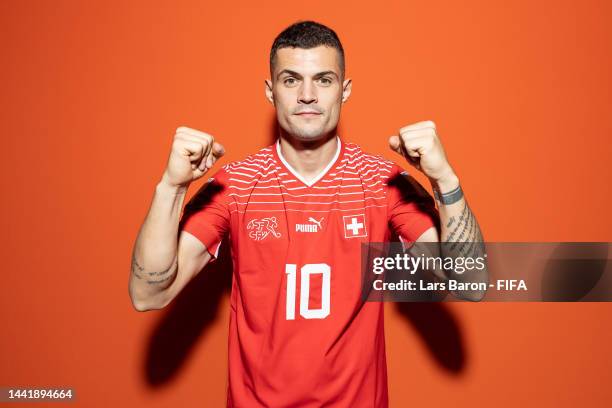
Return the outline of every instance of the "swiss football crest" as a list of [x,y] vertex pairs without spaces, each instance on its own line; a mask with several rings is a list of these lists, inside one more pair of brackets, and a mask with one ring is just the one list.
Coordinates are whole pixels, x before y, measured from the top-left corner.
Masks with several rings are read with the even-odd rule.
[[248,236],[256,241],[262,241],[270,235],[276,238],[280,238],[281,234],[278,230],[278,225],[276,217],[268,217],[260,219],[253,219],[247,224]]
[[343,216],[344,230],[345,238],[367,237],[367,232],[364,214],[358,214],[354,215]]

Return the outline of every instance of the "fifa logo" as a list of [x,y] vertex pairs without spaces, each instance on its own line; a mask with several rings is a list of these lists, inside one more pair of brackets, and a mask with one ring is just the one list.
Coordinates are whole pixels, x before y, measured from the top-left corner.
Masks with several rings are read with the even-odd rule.
[[252,219],[247,225],[247,229],[249,232],[248,236],[256,241],[260,241],[271,235],[276,238],[280,238],[281,234],[278,230],[278,225],[276,217],[268,217],[261,219]]

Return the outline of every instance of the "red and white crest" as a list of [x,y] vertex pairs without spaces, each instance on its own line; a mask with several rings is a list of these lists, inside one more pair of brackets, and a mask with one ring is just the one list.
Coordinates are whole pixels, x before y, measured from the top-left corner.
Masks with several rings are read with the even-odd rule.
[[278,230],[278,225],[276,217],[267,217],[260,219],[252,219],[247,225],[247,229],[249,232],[248,236],[256,241],[260,241],[271,235],[276,238],[280,238],[281,234]]

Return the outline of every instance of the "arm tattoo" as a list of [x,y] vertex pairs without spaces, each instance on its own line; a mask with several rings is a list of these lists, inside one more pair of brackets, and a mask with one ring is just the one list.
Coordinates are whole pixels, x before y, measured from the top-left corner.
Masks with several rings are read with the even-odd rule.
[[434,197],[438,202],[445,205],[449,205],[453,204],[457,202],[463,198],[463,192],[461,186],[457,186],[454,190],[446,193],[440,193],[437,189],[433,188]]
[[[156,284],[161,283],[171,278],[173,274],[168,272],[172,272],[177,264],[177,260],[176,257],[171,266],[166,269],[161,271],[151,272],[146,272],[148,276],[147,278],[151,278],[156,277],[161,278],[156,280],[154,279],[147,279],[146,283],[152,284]],[[132,257],[132,266],[131,268],[132,272],[137,279],[141,280],[145,277],[143,276],[145,273],[144,268],[138,262],[134,254]]]
[[484,251],[483,238],[474,216],[466,202],[458,218],[451,217],[446,227],[450,229],[446,239],[443,240],[443,246],[452,253],[459,256],[473,256],[475,252],[479,252]]
[[147,280],[147,283],[150,284],[156,284],[161,283],[171,278],[173,276],[171,275],[164,278],[157,280]]
[[[481,258],[486,257],[485,246],[481,232],[477,221],[468,205],[467,201],[463,201],[461,212],[448,218],[441,238],[440,247],[443,256],[457,259],[462,258]],[[445,276],[450,279],[451,275],[455,279],[464,282],[469,282],[488,283],[488,274],[486,266],[484,270],[473,270],[459,273],[450,271],[445,271]],[[469,300],[481,300],[485,295],[483,291],[469,290],[456,292],[456,294],[459,298]]]
[[[469,210],[466,203],[464,206],[455,226],[448,235],[447,239],[443,241],[450,242],[454,241],[454,238],[458,231],[463,229],[465,225],[464,223],[467,216],[467,214]],[[453,217],[453,219],[453,224],[455,221]]]
[[132,256],[131,270],[134,275],[137,279],[142,279],[142,277],[141,273],[142,273],[144,269],[137,261],[135,257],[135,255]]

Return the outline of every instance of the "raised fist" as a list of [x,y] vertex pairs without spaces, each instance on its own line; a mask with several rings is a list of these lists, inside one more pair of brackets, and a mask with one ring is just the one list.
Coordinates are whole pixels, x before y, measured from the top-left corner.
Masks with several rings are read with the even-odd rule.
[[436,125],[431,121],[422,121],[401,128],[398,135],[391,136],[389,139],[390,148],[405,157],[407,161],[421,171],[429,178],[435,180],[440,180],[454,174],[452,169],[447,159],[441,142],[436,132]]
[[197,130],[182,126],[176,130],[167,166],[162,179],[167,183],[173,186],[180,187],[186,186],[193,181],[198,179],[204,175],[225,152],[223,146],[214,140],[213,136]]

